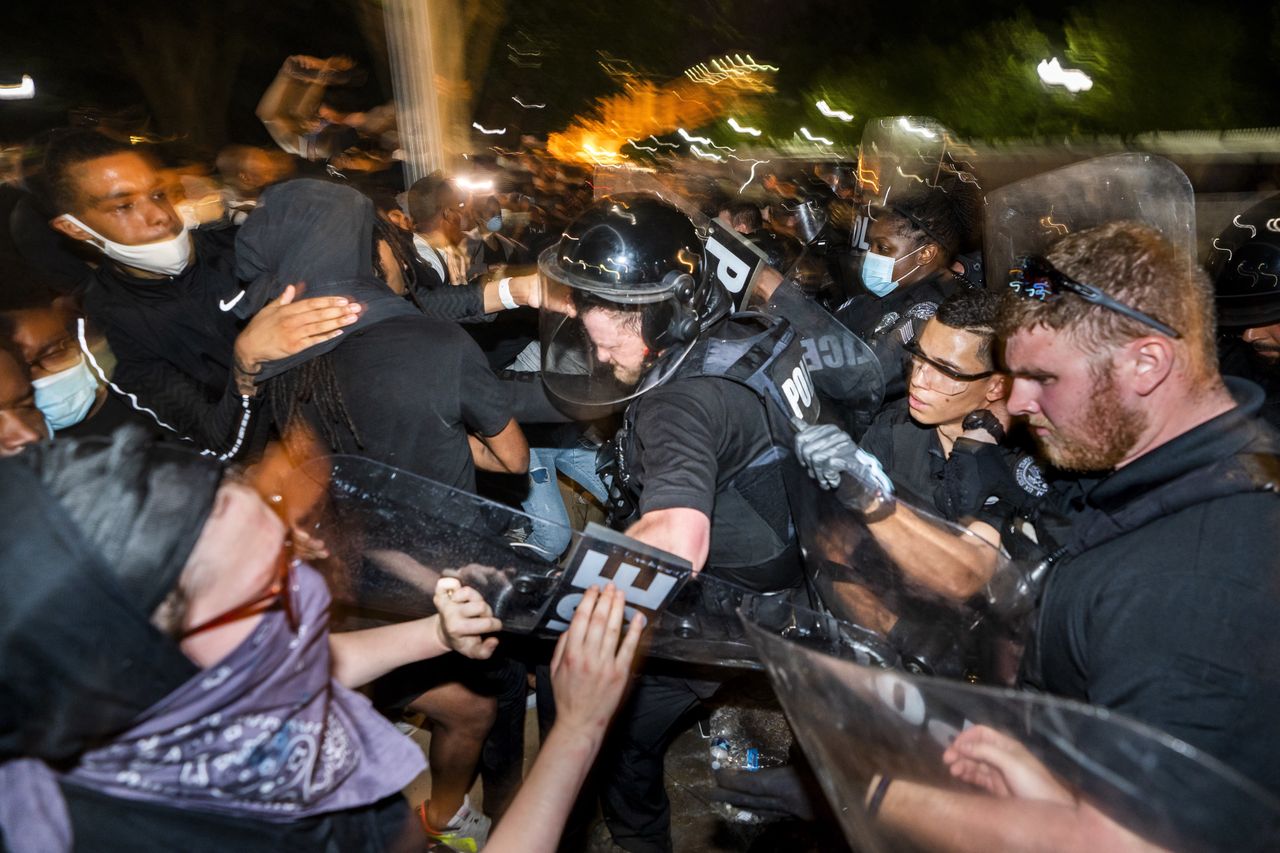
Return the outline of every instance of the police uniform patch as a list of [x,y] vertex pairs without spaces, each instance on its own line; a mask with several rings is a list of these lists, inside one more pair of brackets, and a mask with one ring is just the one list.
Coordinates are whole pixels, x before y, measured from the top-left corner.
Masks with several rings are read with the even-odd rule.
[[1041,469],[1032,457],[1028,456],[1020,460],[1015,468],[1015,476],[1020,487],[1033,496],[1040,497],[1044,496],[1048,490],[1048,486]]
[[891,328],[900,319],[900,315],[894,311],[886,314],[872,332],[873,336],[882,334]]
[[925,301],[914,304],[908,309],[907,314],[911,319],[927,320],[933,317],[936,313],[938,307],[936,303]]

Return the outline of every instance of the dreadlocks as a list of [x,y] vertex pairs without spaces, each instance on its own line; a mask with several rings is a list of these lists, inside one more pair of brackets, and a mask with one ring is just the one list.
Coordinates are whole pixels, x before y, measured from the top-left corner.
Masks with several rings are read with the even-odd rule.
[[384,282],[389,280],[376,247],[381,242],[386,242],[394,259],[401,271],[405,287],[405,293],[417,308],[425,313],[425,309],[419,297],[417,267],[413,259],[412,241],[403,230],[380,215],[374,217],[373,238],[374,247],[373,258],[374,271]]
[[297,432],[289,428],[304,416],[304,406],[311,404],[323,440],[335,451],[340,449],[339,429],[345,427],[359,448],[364,449],[359,434],[346,406],[333,366],[332,351],[308,360],[266,382],[266,395],[272,418],[287,444]]

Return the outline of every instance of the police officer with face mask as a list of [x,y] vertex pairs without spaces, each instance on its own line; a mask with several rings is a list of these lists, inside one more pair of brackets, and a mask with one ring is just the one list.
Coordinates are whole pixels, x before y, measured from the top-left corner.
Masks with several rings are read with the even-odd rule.
[[869,345],[881,361],[886,381],[886,401],[900,398],[905,392],[906,345],[911,344],[942,301],[967,285],[950,270],[955,257],[969,237],[961,199],[940,190],[922,190],[883,206],[873,207],[866,237],[869,247],[862,264],[861,279],[865,292],[848,299],[836,312],[836,317]]
[[[783,479],[787,450],[775,446],[766,399],[783,399],[776,377],[804,371],[799,341],[787,322],[756,314],[731,315],[728,293],[710,277],[703,244],[690,218],[674,207],[648,194],[621,194],[600,200],[570,225],[559,243],[542,254],[539,265],[545,288],[567,290],[572,308],[559,312],[544,307],[540,318],[544,383],[553,395],[576,405],[625,405],[624,425],[617,438],[612,494],[614,521],[630,536],[688,559],[696,573],[728,581],[755,594],[783,593],[801,587],[801,565]],[[602,808],[615,842],[629,851],[670,851],[670,808],[663,784],[663,757],[682,717],[721,685],[717,675],[651,671],[640,678],[616,725],[617,739],[601,770]],[[542,305],[564,305],[567,300],[543,298]]]

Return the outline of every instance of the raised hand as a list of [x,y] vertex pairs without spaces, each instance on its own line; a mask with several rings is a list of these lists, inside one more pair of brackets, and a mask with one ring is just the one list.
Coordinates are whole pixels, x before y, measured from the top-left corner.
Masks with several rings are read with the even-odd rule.
[[625,596],[609,584],[602,592],[593,586],[585,592],[567,631],[561,637],[554,652],[551,668],[558,727],[564,725],[568,731],[603,737],[604,730],[621,701],[630,679],[631,668],[645,623],[645,615],[638,613],[632,617],[624,638],[621,629],[625,608]]

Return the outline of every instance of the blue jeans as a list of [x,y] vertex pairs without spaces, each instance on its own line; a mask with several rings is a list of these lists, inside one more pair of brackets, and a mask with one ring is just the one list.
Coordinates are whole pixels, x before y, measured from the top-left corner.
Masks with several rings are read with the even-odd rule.
[[523,511],[533,520],[533,530],[527,542],[540,549],[551,558],[557,558],[569,547],[572,536],[568,515],[557,481],[557,471],[572,479],[603,504],[607,498],[607,489],[595,470],[597,449],[595,445],[581,438],[574,447],[566,448],[530,448],[529,491],[522,504]]

